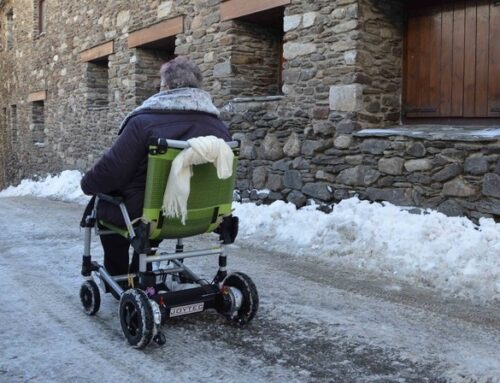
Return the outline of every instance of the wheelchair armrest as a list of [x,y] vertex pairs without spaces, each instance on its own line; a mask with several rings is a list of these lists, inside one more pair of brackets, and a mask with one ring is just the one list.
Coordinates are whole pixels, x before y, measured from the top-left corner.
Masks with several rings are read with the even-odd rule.
[[128,235],[130,239],[134,239],[136,235],[134,228],[132,225],[129,214],[123,200],[123,197],[119,196],[113,196],[101,193],[97,193],[97,197],[100,201],[101,199],[116,206],[120,209],[126,226],[128,231]]
[[122,203],[123,203],[123,198],[118,196],[111,196],[106,194],[100,193],[98,193],[97,196],[100,200],[103,200],[110,203],[115,205],[118,206]]
[[95,194],[89,201],[84,211],[82,218],[80,222],[80,227],[84,228],[85,227],[93,227],[95,224],[95,216],[93,215],[93,211],[95,207],[95,202],[96,198]]

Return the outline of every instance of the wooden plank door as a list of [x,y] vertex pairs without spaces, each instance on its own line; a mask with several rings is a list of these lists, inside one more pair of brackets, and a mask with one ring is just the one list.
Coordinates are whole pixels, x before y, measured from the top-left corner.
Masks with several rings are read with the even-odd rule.
[[490,117],[500,117],[500,4],[496,5],[495,6],[493,1],[490,7],[490,21],[489,30],[490,34],[489,39],[489,76],[488,109]]
[[500,117],[500,6],[495,6],[494,0],[425,0],[412,2],[409,7],[405,44],[405,87],[404,96],[406,117],[434,117],[469,118]]
[[406,113],[407,117],[426,116],[438,116],[440,107],[439,103],[440,97],[439,75],[441,71],[440,64],[440,32],[442,27],[441,6],[428,4],[410,7],[410,15],[407,26],[406,47]]
[[489,56],[490,46],[490,0],[480,0],[477,4],[477,29],[476,52],[476,82],[475,105],[475,113],[479,116],[489,116],[488,103],[489,75],[490,60]]

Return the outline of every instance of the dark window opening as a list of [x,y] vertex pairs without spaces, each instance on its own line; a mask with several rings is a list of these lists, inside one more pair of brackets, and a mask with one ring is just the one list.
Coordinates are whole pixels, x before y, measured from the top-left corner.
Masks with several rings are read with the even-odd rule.
[[32,104],[32,122],[31,126],[32,130],[32,138],[35,145],[39,145],[44,144],[45,138],[45,118],[44,101],[34,101]]
[[270,28],[275,30],[278,32],[283,32],[284,7],[277,7],[271,9],[248,15],[240,17],[236,20],[241,20],[249,22]]
[[7,108],[3,107],[5,108],[2,108],[1,129],[0,136],[0,140],[4,149],[5,149],[5,145],[8,141],[7,136],[8,138],[8,121]]
[[135,92],[137,105],[141,103],[146,99],[159,92],[160,88],[160,68],[162,64],[176,57],[174,53],[175,49],[175,36],[171,36],[166,38],[146,44],[136,48],[135,53],[136,58],[135,69]]
[[38,5],[38,33],[41,34],[45,32],[46,32],[46,15],[47,15],[46,11],[47,5],[45,0],[39,0]]
[[109,63],[107,57],[93,61],[89,61],[87,64],[86,78],[87,88],[87,109],[98,109],[107,108],[108,104],[109,73]]
[[7,49],[12,49],[14,45],[14,14],[13,10],[10,10],[6,15],[7,20],[6,31],[6,43]]
[[2,129],[3,127],[2,132],[5,133],[7,131],[8,127],[8,121],[7,108],[3,108],[2,121],[3,124]]
[[10,128],[11,140],[13,144],[17,144],[18,140],[18,124],[17,109],[17,105],[11,105],[10,116]]
[[241,17],[234,20],[234,33],[236,37],[231,56],[231,63],[234,69],[235,78],[231,86],[233,95],[244,96],[258,96],[277,95],[281,94],[282,83],[283,57],[283,39],[284,33],[283,29],[284,7],[278,7],[272,9]]

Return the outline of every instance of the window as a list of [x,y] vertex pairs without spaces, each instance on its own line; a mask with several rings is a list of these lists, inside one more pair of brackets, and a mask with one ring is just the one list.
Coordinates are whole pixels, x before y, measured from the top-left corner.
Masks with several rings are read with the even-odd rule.
[[3,116],[2,114],[3,132],[5,133],[7,131],[8,125],[8,121],[7,108],[3,108]]
[[6,24],[6,45],[7,49],[12,49],[14,45],[14,15],[13,10],[10,10],[6,15],[7,20]]
[[10,116],[10,128],[11,140],[12,144],[17,144],[18,140],[18,124],[17,109],[17,105],[11,105]]
[[174,58],[175,58],[174,50],[174,46],[170,47],[158,48],[155,49],[149,48],[137,48],[135,51],[136,60],[135,71],[135,89],[136,103],[140,104],[145,100],[156,93],[158,93],[160,89],[160,77],[159,72],[162,64]]
[[232,96],[264,96],[281,94],[282,84],[283,52],[283,22],[285,5],[291,2],[287,0],[263,1],[250,2],[241,0],[231,0],[221,4],[221,20],[233,20],[234,45],[231,49],[231,71],[223,72],[221,81],[226,82]]
[[32,119],[31,124],[33,143],[38,146],[43,146],[45,139],[45,124],[44,101],[33,101],[32,104]]
[[0,121],[1,128],[0,137],[3,144],[5,144],[7,140],[8,134],[8,121],[7,108],[3,107],[5,108],[2,108],[2,117]]
[[109,72],[109,62],[107,58],[96,61],[87,62],[86,80],[87,84],[87,107],[90,109],[98,109],[108,107],[108,94]]
[[114,42],[111,41],[86,50],[80,53],[80,57],[83,62],[86,62],[86,70],[85,74],[86,78],[86,90],[87,108],[92,109],[96,109],[107,108],[108,104],[109,70],[109,56],[114,53]]
[[159,69],[163,63],[175,58],[175,41],[177,33],[182,33],[183,29],[183,17],[176,17],[137,31],[130,33],[128,40],[128,48],[135,48],[135,89],[136,103],[140,104],[146,99],[159,91],[160,83]]
[[[246,40],[244,44],[235,44],[232,49],[231,58],[231,63],[237,76],[237,81],[233,83],[233,93],[236,95],[257,96],[276,95],[281,93],[281,77],[283,62],[283,57],[282,53],[283,45],[283,31],[277,28],[273,28],[271,23],[266,26],[243,20],[235,20],[236,27],[235,32],[237,36],[236,41],[240,40]],[[282,16],[280,25],[282,25]]]
[[37,19],[38,25],[38,34],[41,34],[46,32],[46,18],[47,14],[46,13],[47,9],[47,5],[45,0],[38,0],[38,21]]

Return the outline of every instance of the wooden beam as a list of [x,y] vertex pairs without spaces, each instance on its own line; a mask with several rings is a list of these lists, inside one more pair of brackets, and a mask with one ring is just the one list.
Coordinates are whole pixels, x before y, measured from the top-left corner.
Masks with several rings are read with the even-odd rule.
[[228,0],[230,1],[223,2],[220,6],[220,13],[222,21],[229,20],[263,11],[281,6],[287,5],[291,3],[291,0]]
[[39,91],[31,93],[28,96],[28,102],[43,101],[45,101],[47,97],[47,91],[45,90],[41,90],[43,91]]
[[106,57],[114,53],[114,41],[109,41],[109,42],[102,44],[86,50],[80,53],[80,58],[82,62],[95,61]]
[[166,20],[157,24],[130,33],[128,39],[128,48],[132,48],[137,47],[163,39],[168,37],[172,37],[184,31],[183,20],[183,16],[178,16],[178,17]]

